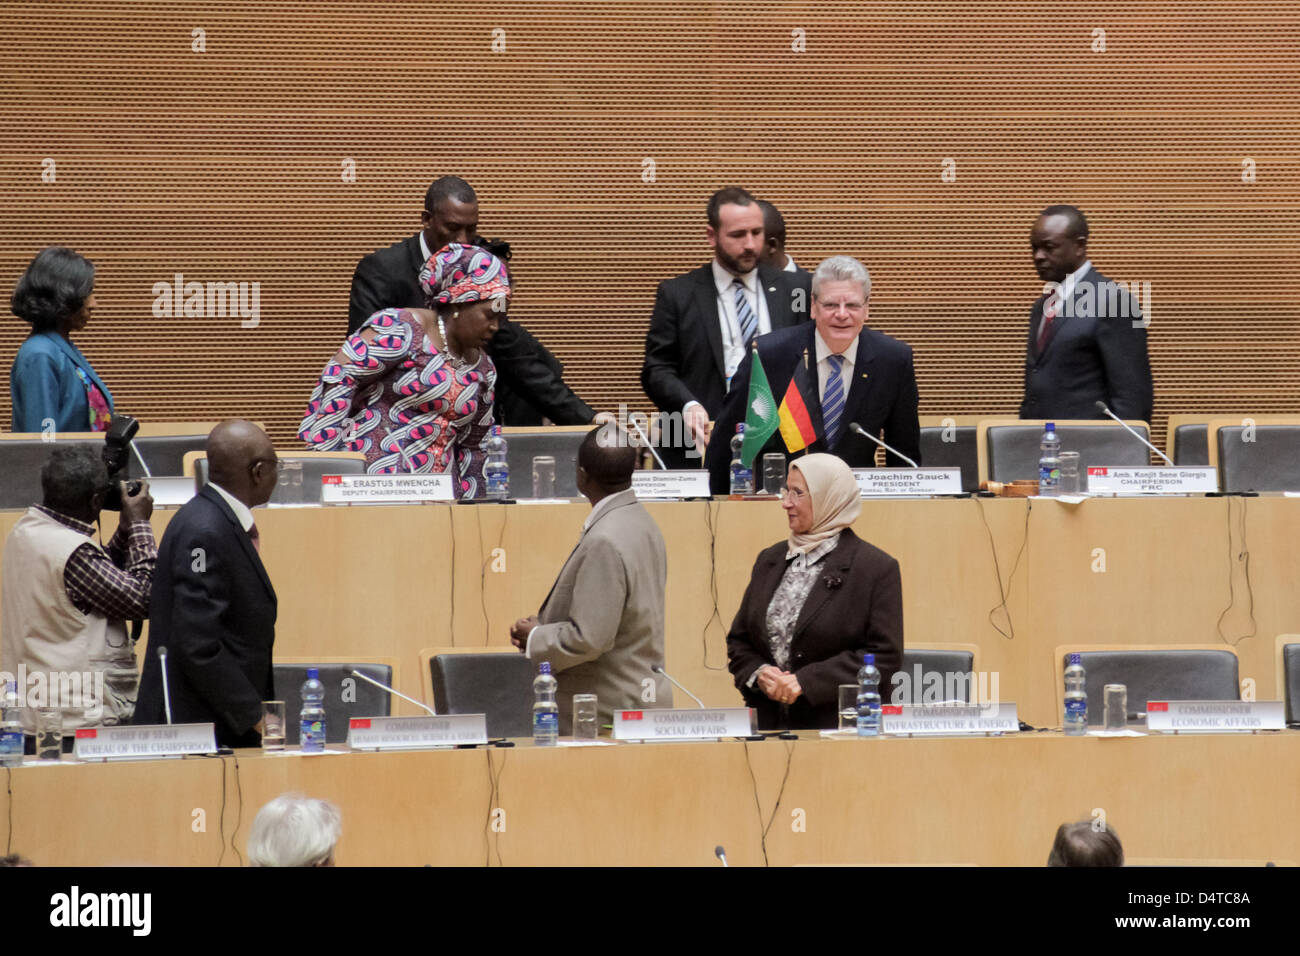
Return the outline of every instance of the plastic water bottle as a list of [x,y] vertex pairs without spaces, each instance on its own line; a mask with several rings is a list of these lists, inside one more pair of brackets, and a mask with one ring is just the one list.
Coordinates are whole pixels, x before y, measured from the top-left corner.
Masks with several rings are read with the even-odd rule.
[[1055,431],[1055,424],[1047,421],[1040,445],[1039,476],[1039,496],[1056,496],[1060,494],[1061,480],[1061,467],[1059,455],[1061,445]]
[[307,679],[302,686],[301,692],[302,706],[300,713],[300,742],[302,753],[316,753],[324,751],[326,739],[326,715],[324,707],[325,689],[319,677],[317,668],[308,668]]
[[487,457],[484,467],[484,473],[486,484],[486,495],[487,499],[504,500],[509,496],[509,468],[507,456],[507,443],[501,432],[501,426],[495,424],[486,444]]
[[1073,736],[1086,735],[1088,724],[1088,705],[1085,684],[1085,671],[1081,663],[1080,653],[1070,653],[1068,659],[1068,663],[1064,673],[1065,688],[1064,693],[1064,713],[1063,724],[1064,734]]
[[24,741],[20,718],[21,709],[17,693],[17,682],[12,680],[7,682],[4,696],[2,712],[0,710],[0,766],[9,767],[21,766],[23,761]]
[[539,666],[539,672],[533,683],[534,696],[533,719],[534,744],[538,746],[555,746],[557,742],[559,725],[556,697],[557,680],[551,675],[551,667],[549,662],[542,662]]
[[743,422],[736,425],[736,433],[730,441],[732,456],[730,466],[730,493],[734,495],[748,495],[754,493],[753,468],[747,468],[742,464],[741,451],[743,446],[745,426]]
[[881,704],[879,689],[881,674],[875,666],[875,654],[864,654],[864,664],[858,672],[857,721],[857,733],[859,737],[873,737],[879,735]]

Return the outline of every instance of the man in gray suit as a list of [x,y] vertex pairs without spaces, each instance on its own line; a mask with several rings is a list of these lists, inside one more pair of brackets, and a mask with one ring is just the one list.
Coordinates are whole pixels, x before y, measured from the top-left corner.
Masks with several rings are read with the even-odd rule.
[[561,570],[538,615],[518,620],[511,630],[511,641],[534,662],[548,661],[558,682],[557,695],[561,729],[566,730],[572,726],[572,695],[588,693],[598,695],[599,722],[608,724],[615,710],[672,706],[671,684],[651,668],[664,666],[664,634],[666,551],[661,532],[630,487],[637,454],[626,434],[607,424],[589,431],[577,455],[576,487],[593,505],[578,543]]

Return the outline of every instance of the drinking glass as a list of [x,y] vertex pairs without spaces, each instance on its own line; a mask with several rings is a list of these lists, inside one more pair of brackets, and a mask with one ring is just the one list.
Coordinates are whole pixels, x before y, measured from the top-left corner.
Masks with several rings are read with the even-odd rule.
[[39,760],[60,760],[62,753],[62,712],[58,709],[41,709],[36,711],[35,720],[36,754]]
[[593,694],[574,694],[573,699],[573,736],[575,740],[596,740],[598,727],[597,719],[598,715],[597,696]]
[[856,730],[858,713],[857,706],[857,697],[859,689],[858,684],[840,684],[838,688],[838,730]]
[[547,499],[555,497],[556,465],[554,456],[535,456],[532,460],[532,476],[533,498]]
[[1114,731],[1125,730],[1127,725],[1127,692],[1126,685],[1120,684],[1106,684],[1104,688],[1104,727],[1106,731]]
[[285,701],[263,701],[263,722],[262,745],[264,751],[279,751],[284,749],[285,743]]
[[1078,495],[1081,491],[1080,466],[1080,456],[1078,452],[1067,451],[1059,453],[1060,468],[1061,472],[1060,493],[1064,495]]
[[762,458],[762,470],[763,480],[762,489],[764,494],[773,495],[780,495],[785,485],[787,468],[784,453],[765,453]]
[[302,460],[279,460],[279,473],[275,498],[276,504],[293,505],[304,504],[303,464]]

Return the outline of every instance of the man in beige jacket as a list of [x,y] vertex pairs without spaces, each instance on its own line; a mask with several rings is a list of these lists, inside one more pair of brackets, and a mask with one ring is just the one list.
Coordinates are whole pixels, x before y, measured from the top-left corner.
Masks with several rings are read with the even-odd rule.
[[557,699],[562,733],[572,727],[572,697],[576,694],[597,694],[599,722],[608,725],[615,710],[672,706],[671,684],[652,668],[664,666],[664,618],[667,552],[658,526],[636,498],[630,483],[637,455],[627,436],[610,424],[591,430],[580,448],[577,461],[576,486],[593,506],[578,543],[562,568],[538,615],[517,621],[511,631],[511,641],[535,663],[549,662],[558,682]]

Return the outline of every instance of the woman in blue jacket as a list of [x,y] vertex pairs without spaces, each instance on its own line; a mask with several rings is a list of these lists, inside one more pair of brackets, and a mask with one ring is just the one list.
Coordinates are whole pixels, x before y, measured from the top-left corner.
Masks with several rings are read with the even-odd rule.
[[40,251],[13,289],[11,311],[32,326],[32,333],[18,350],[10,373],[14,432],[62,431],[67,432],[106,431],[113,412],[112,394],[71,339],[71,334],[87,326],[95,307],[93,263],[68,248],[54,246]]

